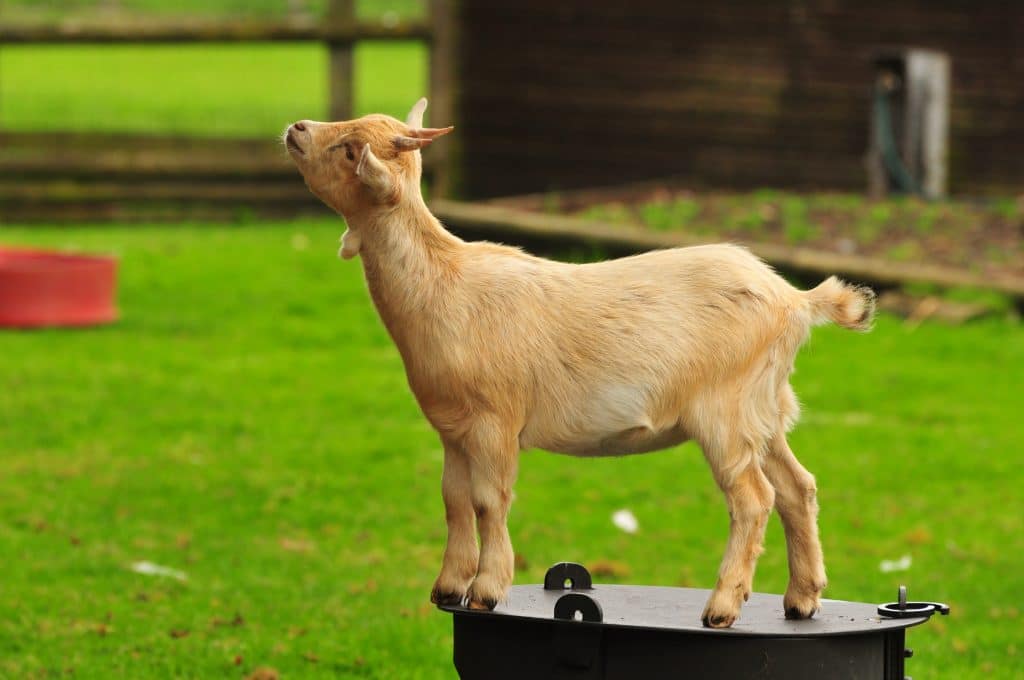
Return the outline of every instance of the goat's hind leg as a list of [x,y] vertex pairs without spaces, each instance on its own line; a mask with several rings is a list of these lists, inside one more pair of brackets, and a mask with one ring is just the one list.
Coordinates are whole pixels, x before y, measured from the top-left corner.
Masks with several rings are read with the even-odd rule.
[[461,604],[477,571],[479,553],[476,540],[474,514],[471,492],[471,476],[469,462],[464,452],[446,443],[442,481],[442,495],[445,505],[447,529],[447,540],[441,571],[431,592],[431,601],[437,604]]
[[783,524],[786,538],[790,577],[784,600],[785,617],[791,619],[804,619],[812,617],[820,608],[820,594],[827,584],[822,550],[818,534],[817,519],[818,510],[815,479],[798,461],[788,446],[784,432],[781,428],[772,440],[764,460],[764,472],[776,490],[775,504]]

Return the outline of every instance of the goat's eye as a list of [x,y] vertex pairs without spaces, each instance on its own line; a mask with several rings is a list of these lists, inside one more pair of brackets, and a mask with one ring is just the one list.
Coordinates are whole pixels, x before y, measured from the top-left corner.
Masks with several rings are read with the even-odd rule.
[[346,157],[349,161],[353,161],[354,159],[354,154],[350,145],[346,144],[345,147]]

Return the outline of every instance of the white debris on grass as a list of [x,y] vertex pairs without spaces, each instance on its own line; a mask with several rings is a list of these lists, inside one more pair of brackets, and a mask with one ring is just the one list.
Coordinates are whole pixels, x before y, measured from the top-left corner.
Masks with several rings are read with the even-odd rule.
[[613,513],[612,517],[612,521],[614,525],[623,531],[630,534],[636,533],[638,529],[638,521],[635,515],[629,509],[621,509]]
[[173,578],[182,581],[187,580],[187,576],[183,571],[160,565],[147,561],[139,561],[131,564],[130,569],[134,572],[147,575],[159,576]]
[[896,560],[882,560],[879,565],[879,570],[883,573],[888,573],[909,570],[912,564],[912,559],[911,555],[907,554]]

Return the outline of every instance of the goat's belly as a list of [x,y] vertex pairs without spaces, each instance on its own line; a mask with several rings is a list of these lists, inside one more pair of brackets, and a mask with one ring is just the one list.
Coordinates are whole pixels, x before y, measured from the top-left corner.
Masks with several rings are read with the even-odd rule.
[[679,425],[657,430],[645,425],[641,425],[619,430],[589,431],[577,433],[567,437],[548,434],[523,432],[520,438],[521,449],[538,448],[555,453],[588,457],[619,456],[650,452],[675,446],[689,439],[689,434]]
[[616,456],[647,452],[670,447],[685,441],[688,437],[677,419],[660,417],[649,410],[650,397],[640,385],[612,384],[581,390],[577,398],[565,400],[558,404],[538,409],[520,434],[521,448],[539,448],[553,452],[579,456]]
[[656,431],[646,427],[636,427],[598,438],[583,438],[570,442],[562,442],[550,447],[544,446],[539,447],[555,453],[589,457],[616,456],[644,453],[664,449],[680,444],[689,438],[681,428],[676,427],[660,431]]

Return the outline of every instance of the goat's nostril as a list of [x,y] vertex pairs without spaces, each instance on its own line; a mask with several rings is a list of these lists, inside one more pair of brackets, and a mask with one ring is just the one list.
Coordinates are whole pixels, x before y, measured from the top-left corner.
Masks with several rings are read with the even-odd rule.
[[300,121],[301,122],[296,122],[293,126],[295,130],[301,131],[305,131],[306,129],[305,124]]

